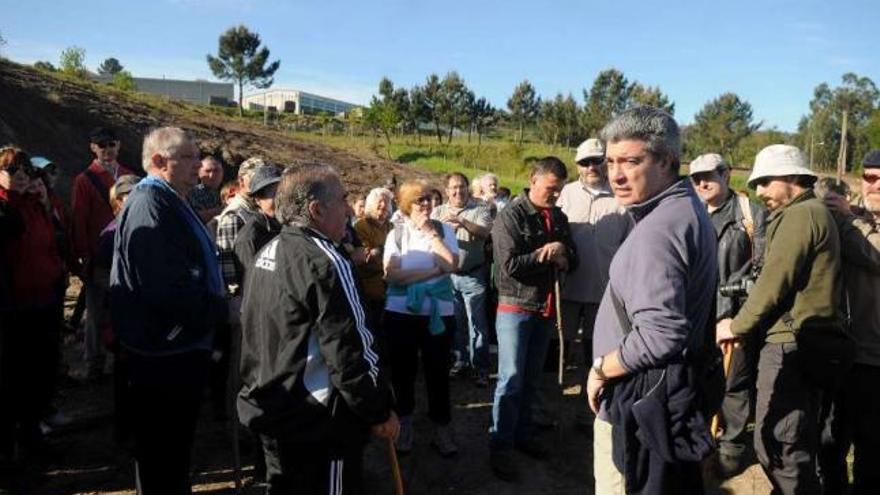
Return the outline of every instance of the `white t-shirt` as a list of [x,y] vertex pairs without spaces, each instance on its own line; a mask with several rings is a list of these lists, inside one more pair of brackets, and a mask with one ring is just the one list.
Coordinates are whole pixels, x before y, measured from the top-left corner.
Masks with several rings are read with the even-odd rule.
[[[398,257],[400,261],[400,267],[405,270],[416,269],[429,269],[436,266],[434,254],[429,250],[432,242],[429,236],[421,231],[415,230],[407,220],[395,225],[395,229],[403,227],[403,233],[400,237],[400,246],[397,245],[397,237],[393,229],[387,236],[384,250],[383,263],[387,263],[392,257]],[[411,312],[406,306],[406,296],[387,296],[385,310],[407,314],[430,315],[430,297],[425,297],[420,311],[416,313]],[[443,244],[456,256],[459,252],[455,233],[448,224],[443,224]],[[452,301],[442,301],[437,302],[440,316],[450,316],[454,314],[454,306]],[[422,281],[423,282],[432,283],[450,275],[445,274]]]

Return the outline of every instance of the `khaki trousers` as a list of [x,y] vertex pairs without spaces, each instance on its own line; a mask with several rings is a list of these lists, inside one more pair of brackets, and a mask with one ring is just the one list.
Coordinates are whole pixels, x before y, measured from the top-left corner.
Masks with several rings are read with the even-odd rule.
[[617,469],[613,461],[612,452],[612,425],[596,416],[594,423],[594,463],[595,495],[625,495],[625,484],[623,476]]

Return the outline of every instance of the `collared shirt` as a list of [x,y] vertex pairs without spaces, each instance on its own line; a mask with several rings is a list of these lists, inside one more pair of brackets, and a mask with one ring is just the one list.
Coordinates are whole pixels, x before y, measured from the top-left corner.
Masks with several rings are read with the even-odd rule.
[[623,207],[619,206],[607,184],[594,188],[589,188],[579,180],[565,185],[556,203],[568,217],[572,238],[576,246],[580,260],[579,266],[565,278],[562,290],[562,299],[582,303],[599,303],[608,282],[610,262],[633,226],[632,220]]
[[253,201],[241,195],[237,195],[226,209],[221,213],[217,228],[216,244],[218,248],[221,273],[230,293],[234,294],[241,285],[243,271],[236,258],[234,250],[235,242],[239,232],[245,224],[248,217],[257,214],[258,210]]
[[[455,232],[460,252],[459,259],[459,272],[469,272],[485,263],[485,244],[488,236],[479,237],[464,228],[459,228]],[[458,217],[491,230],[493,221],[490,207],[471,198],[463,207],[457,207],[444,203],[433,210],[431,217],[438,220],[450,213]]]

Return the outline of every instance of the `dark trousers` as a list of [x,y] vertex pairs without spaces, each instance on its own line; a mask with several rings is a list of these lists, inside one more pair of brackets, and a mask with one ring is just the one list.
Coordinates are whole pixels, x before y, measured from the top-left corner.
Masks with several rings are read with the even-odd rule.
[[55,306],[38,309],[4,311],[0,318],[0,397],[5,398],[0,410],[0,456],[10,457],[14,454],[16,444],[27,449],[39,436],[39,422],[49,409],[56,381],[59,356],[59,334],[61,321]]
[[219,359],[212,359],[210,379],[210,392],[212,411],[216,418],[225,418],[228,414],[233,400],[229,397],[229,385],[232,351],[231,347],[232,341],[232,329],[230,324],[225,323],[218,326],[215,334],[214,349]]
[[261,436],[265,456],[268,486],[266,495],[282,495],[297,494],[326,495],[361,494],[363,445],[358,444],[336,447],[318,443],[301,443],[287,442],[266,436]]
[[758,459],[773,486],[773,495],[820,495],[821,489],[817,473],[816,455],[818,451],[820,394],[818,390],[806,382],[797,359],[797,343],[775,344],[766,343],[760,352],[757,381],[755,448]]
[[130,405],[127,410],[134,443],[133,452],[136,463],[138,493],[142,495],[179,495],[192,493],[189,476],[190,458],[201,398],[208,379],[210,364],[210,353],[206,351],[193,351],[171,356],[157,357],[147,357],[129,353],[127,358],[128,388],[127,394]]
[[725,395],[721,407],[720,416],[724,429],[719,441],[719,454],[740,458],[746,451],[748,435],[747,427],[754,401],[754,390],[757,371],[757,360],[760,348],[754,338],[747,338],[742,345],[734,348],[732,352],[730,367],[727,379]]
[[[856,364],[839,390],[833,395],[823,399],[822,420],[823,427],[819,460],[820,469],[825,495],[833,495],[851,493],[855,495],[880,494],[880,431],[876,423],[880,416],[880,367],[860,364]],[[852,444],[854,448],[853,491],[848,493],[848,475],[846,458]]]
[[449,385],[449,355],[455,320],[453,316],[442,317],[446,330],[441,335],[432,335],[429,329],[429,316],[411,315],[387,311],[384,315],[384,329],[390,362],[392,384],[396,400],[395,412],[400,416],[408,416],[413,413],[415,406],[415,383],[418,370],[418,362],[420,354],[428,395],[429,417],[435,424],[446,425],[451,421]]

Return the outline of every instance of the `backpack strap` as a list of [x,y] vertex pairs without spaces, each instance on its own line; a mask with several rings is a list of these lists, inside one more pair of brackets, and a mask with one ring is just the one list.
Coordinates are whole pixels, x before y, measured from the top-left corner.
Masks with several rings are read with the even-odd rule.
[[748,236],[751,244],[754,245],[754,219],[752,214],[750,201],[748,195],[738,192],[736,192],[738,206],[742,214],[742,225]]
[[110,204],[109,191],[101,179],[93,172],[88,168],[83,172],[87,178],[92,184],[98,193],[108,205]]

